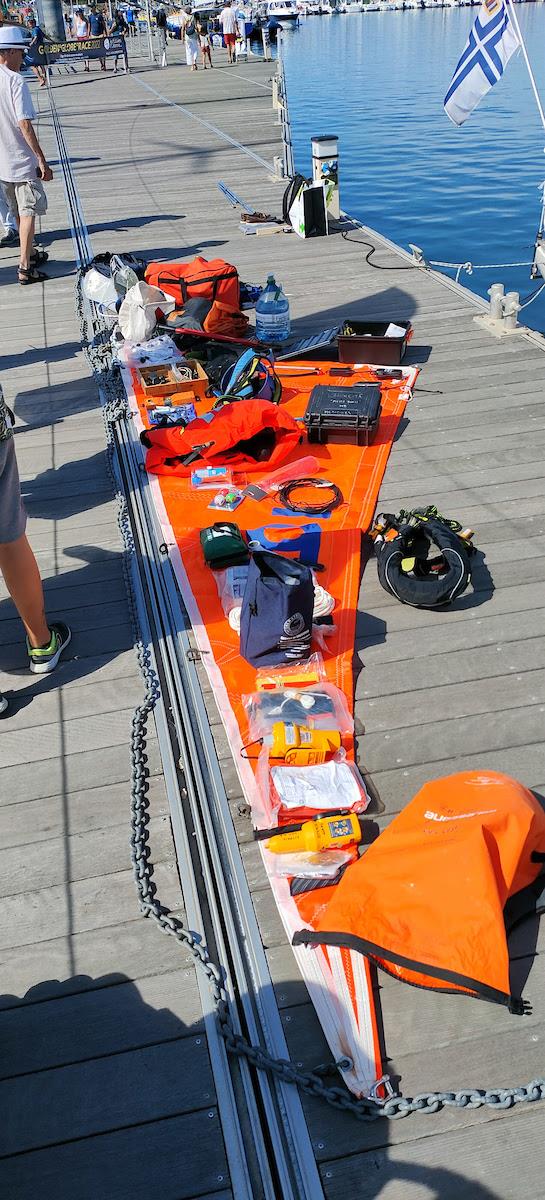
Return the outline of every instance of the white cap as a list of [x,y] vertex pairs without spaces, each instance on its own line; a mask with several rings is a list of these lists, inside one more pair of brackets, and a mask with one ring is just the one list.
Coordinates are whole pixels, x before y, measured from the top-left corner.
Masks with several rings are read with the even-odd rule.
[[24,48],[28,45],[31,36],[29,32],[24,29],[20,26],[0,26],[0,49]]

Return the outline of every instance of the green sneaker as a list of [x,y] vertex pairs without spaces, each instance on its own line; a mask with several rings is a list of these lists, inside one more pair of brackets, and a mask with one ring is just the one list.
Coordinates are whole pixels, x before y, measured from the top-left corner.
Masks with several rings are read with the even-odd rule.
[[35,648],[31,646],[27,637],[27,647],[30,663],[30,672],[38,674],[51,673],[56,668],[61,655],[68,645],[71,639],[71,630],[64,622],[58,621],[50,625],[51,639],[48,645],[44,647]]

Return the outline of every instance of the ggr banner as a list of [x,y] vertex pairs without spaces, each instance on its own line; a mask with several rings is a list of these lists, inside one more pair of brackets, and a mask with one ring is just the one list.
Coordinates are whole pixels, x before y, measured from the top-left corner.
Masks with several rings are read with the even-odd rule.
[[88,59],[98,59],[116,55],[126,57],[126,51],[125,38],[118,33],[103,37],[91,37],[84,39],[75,39],[62,42],[45,41],[38,48],[39,60],[45,64],[80,61]]

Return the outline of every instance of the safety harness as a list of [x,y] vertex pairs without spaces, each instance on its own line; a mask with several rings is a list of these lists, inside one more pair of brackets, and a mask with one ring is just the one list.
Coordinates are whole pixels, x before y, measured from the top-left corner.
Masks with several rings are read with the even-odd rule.
[[379,515],[370,533],[374,540],[379,580],[383,588],[403,603],[420,608],[434,608],[451,603],[466,590],[471,577],[470,556],[476,551],[471,541],[473,530],[463,530],[460,522],[443,517],[433,505],[408,511],[402,509],[398,515],[384,513]]

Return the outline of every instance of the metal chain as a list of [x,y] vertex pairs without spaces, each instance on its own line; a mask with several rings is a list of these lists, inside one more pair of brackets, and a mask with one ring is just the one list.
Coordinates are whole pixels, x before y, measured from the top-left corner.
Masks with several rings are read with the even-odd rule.
[[80,274],[76,289],[76,304],[84,348],[95,380],[105,401],[102,412],[106,434],[108,464],[116,496],[119,526],[123,544],[123,567],[136,653],[145,688],[144,698],[133,714],[130,739],[131,769],[131,858],[142,914],[153,920],[161,931],[189,951],[196,963],[206,974],[216,1009],[218,1025],[228,1053],[245,1059],[255,1067],[299,1088],[306,1094],[320,1098],[333,1107],[365,1122],[371,1122],[383,1117],[396,1121],[412,1113],[434,1114],[446,1107],[510,1109],[517,1105],[545,1099],[545,1079],[537,1078],[525,1086],[484,1090],[468,1088],[457,1091],[421,1093],[412,1098],[395,1095],[383,1102],[367,1098],[355,1099],[346,1089],[323,1082],[329,1067],[320,1067],[315,1071],[303,1071],[289,1060],[275,1059],[236,1031],[232,1018],[222,968],[211,959],[203,942],[162,904],[157,896],[149,838],[149,771],[146,747],[148,720],[160,696],[160,684],[153,666],[151,652],[141,639],[130,564],[136,551],[126,498],[119,488],[113,464],[115,449],[113,430],[115,423],[128,415],[127,400],[120,373],[107,358],[108,345],[90,336],[82,299]]

